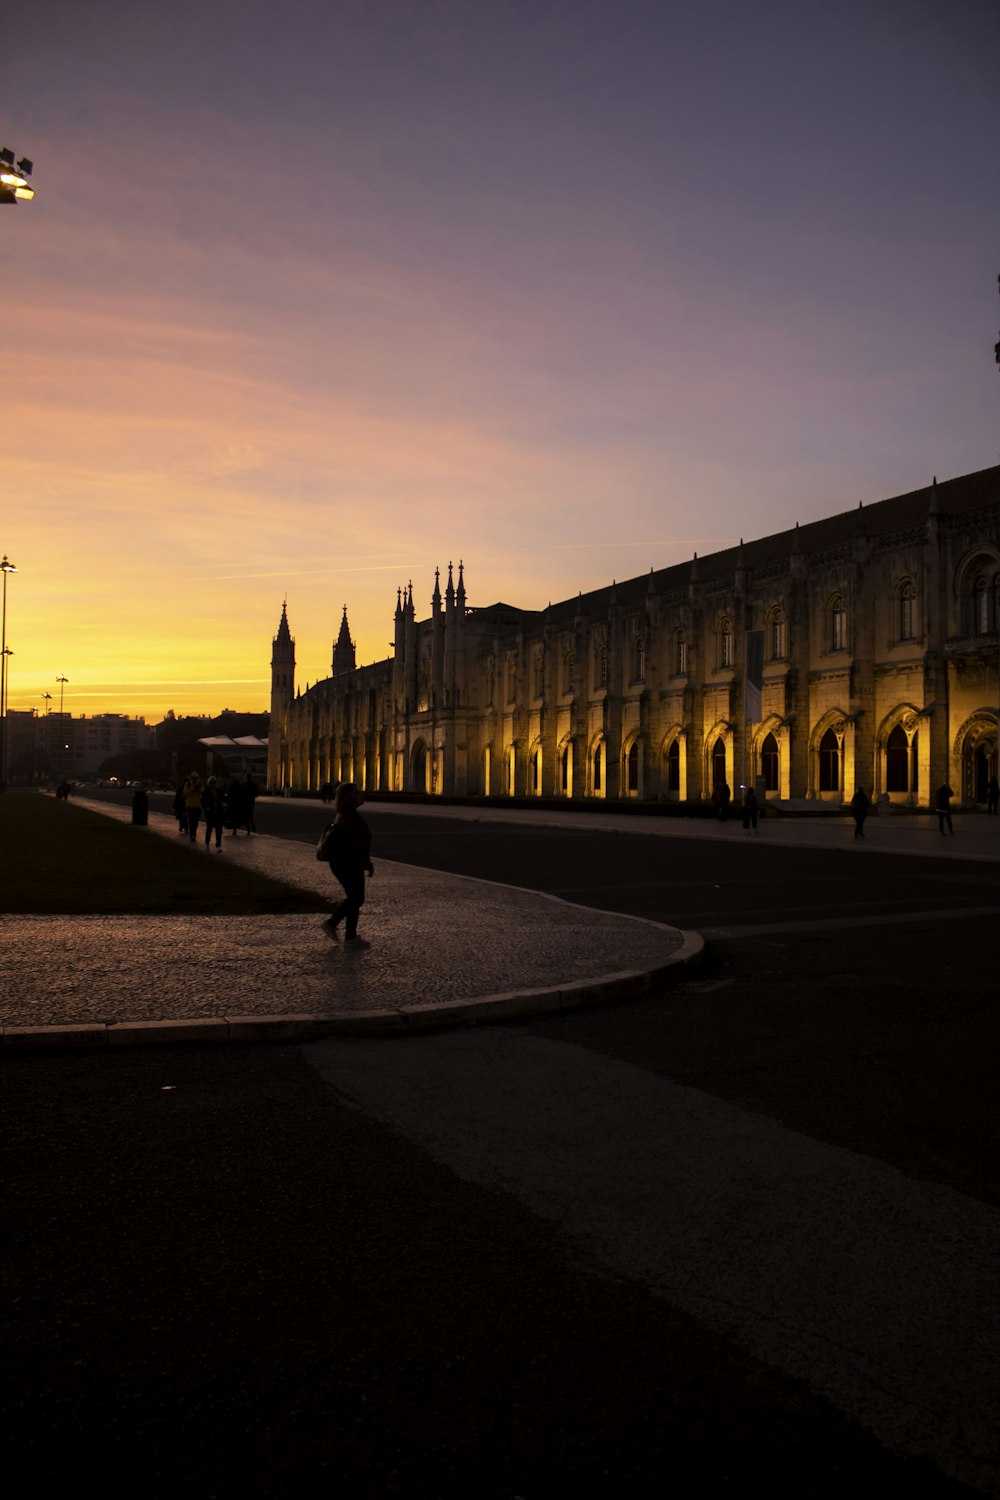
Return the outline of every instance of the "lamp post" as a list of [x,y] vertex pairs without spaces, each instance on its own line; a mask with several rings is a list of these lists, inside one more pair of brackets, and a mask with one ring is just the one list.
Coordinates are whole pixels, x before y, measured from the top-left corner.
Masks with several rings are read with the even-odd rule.
[[9,573],[15,573],[19,571],[4,553],[0,566],[3,576],[2,619],[0,646],[0,790],[6,790],[7,746],[7,663],[8,651],[6,645],[6,612],[7,578]]
[[65,744],[64,737],[63,713],[64,689],[68,679],[64,676],[60,676],[55,680],[60,686],[59,735],[60,735],[59,768],[59,775],[65,777],[64,758],[64,750],[70,748]]
[[0,151],[0,203],[9,203],[16,204],[18,200],[32,200],[36,194],[27,181],[33,170],[33,163],[25,157],[15,163],[14,152],[3,147]]

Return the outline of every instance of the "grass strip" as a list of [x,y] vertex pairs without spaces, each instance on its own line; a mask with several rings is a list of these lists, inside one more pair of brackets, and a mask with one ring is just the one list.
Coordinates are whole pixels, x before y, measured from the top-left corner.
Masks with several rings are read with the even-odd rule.
[[329,911],[329,904],[316,894],[230,864],[223,859],[206,858],[200,849],[175,845],[145,828],[120,823],[74,803],[53,800],[32,790],[10,790],[0,796],[0,912],[13,915],[130,914],[254,915]]

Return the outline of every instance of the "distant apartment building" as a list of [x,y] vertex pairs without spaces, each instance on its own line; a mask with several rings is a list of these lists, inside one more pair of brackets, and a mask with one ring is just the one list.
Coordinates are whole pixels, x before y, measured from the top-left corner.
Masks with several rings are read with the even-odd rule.
[[8,772],[11,780],[23,782],[58,774],[68,777],[90,776],[97,773],[105,761],[113,757],[153,746],[153,732],[144,719],[115,714],[74,717],[68,713],[38,714],[35,710],[9,711],[7,716]]

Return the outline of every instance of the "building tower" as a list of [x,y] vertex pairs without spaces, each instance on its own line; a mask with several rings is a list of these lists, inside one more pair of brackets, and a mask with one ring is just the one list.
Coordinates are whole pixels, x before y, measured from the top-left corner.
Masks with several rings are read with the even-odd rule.
[[356,656],[355,643],[351,641],[347,615],[346,603],[343,607],[343,615],[338,636],[333,648],[331,674],[335,676],[356,671]]
[[271,664],[271,700],[268,754],[268,786],[272,793],[283,790],[285,785],[292,785],[293,769],[287,747],[289,719],[294,695],[295,645],[288,626],[286,607],[288,602],[284,600],[277,635],[273,640]]

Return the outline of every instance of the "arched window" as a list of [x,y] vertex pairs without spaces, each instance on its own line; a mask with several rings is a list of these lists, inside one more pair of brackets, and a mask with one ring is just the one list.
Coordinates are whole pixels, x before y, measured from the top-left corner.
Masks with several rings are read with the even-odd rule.
[[534,660],[534,694],[535,698],[540,698],[544,696],[544,655],[542,651],[537,651]]
[[775,610],[770,617],[770,655],[773,660],[781,660],[787,657],[787,626],[784,614],[781,610]]
[[675,739],[671,744],[667,753],[667,788],[669,792],[680,792],[680,749],[679,740]]
[[898,723],[891,732],[886,742],[886,791],[891,792],[907,792],[909,788],[909,746],[906,733],[902,725]]
[[973,594],[973,628],[975,634],[985,634],[989,632],[989,592],[988,581],[984,575],[980,575],[975,580]]
[[837,650],[846,649],[846,606],[842,596],[838,595],[831,601],[830,612],[831,627],[830,632],[831,650]]
[[560,758],[560,783],[562,794],[568,796],[570,791],[571,759],[571,753],[569,743],[563,747]]
[[676,630],[674,637],[674,670],[677,675],[686,675],[688,668],[688,656],[686,636],[684,630]]
[[819,746],[819,790],[836,792],[840,789],[840,744],[834,731],[831,727],[824,733]]
[[731,622],[727,619],[722,619],[719,624],[719,663],[721,667],[731,667],[733,663],[733,636]]
[[517,673],[516,662],[513,658],[507,663],[506,684],[506,697],[508,703],[514,703],[516,700],[517,688]]
[[627,789],[630,794],[639,792],[639,748],[637,740],[633,740],[627,755]]
[[535,795],[540,795],[542,788],[542,766],[543,754],[541,746],[538,746],[532,759],[533,791]]
[[575,656],[572,652],[568,652],[564,655],[563,662],[563,679],[562,690],[564,694],[571,694],[574,690],[575,676]]
[[632,664],[632,681],[644,681],[646,672],[645,643],[641,637],[637,636],[633,641]]
[[902,641],[914,639],[916,633],[915,624],[915,612],[916,590],[912,581],[907,581],[902,584],[899,593],[899,639]]
[[595,649],[594,668],[594,681],[596,690],[602,690],[607,688],[608,672],[607,649],[603,643],[598,643]]
[[766,792],[777,792],[779,788],[779,754],[778,745],[773,733],[769,733],[765,738],[761,747],[761,773],[764,779]]
[[602,747],[599,743],[595,750],[593,758],[593,790],[595,794],[599,794],[602,790]]

